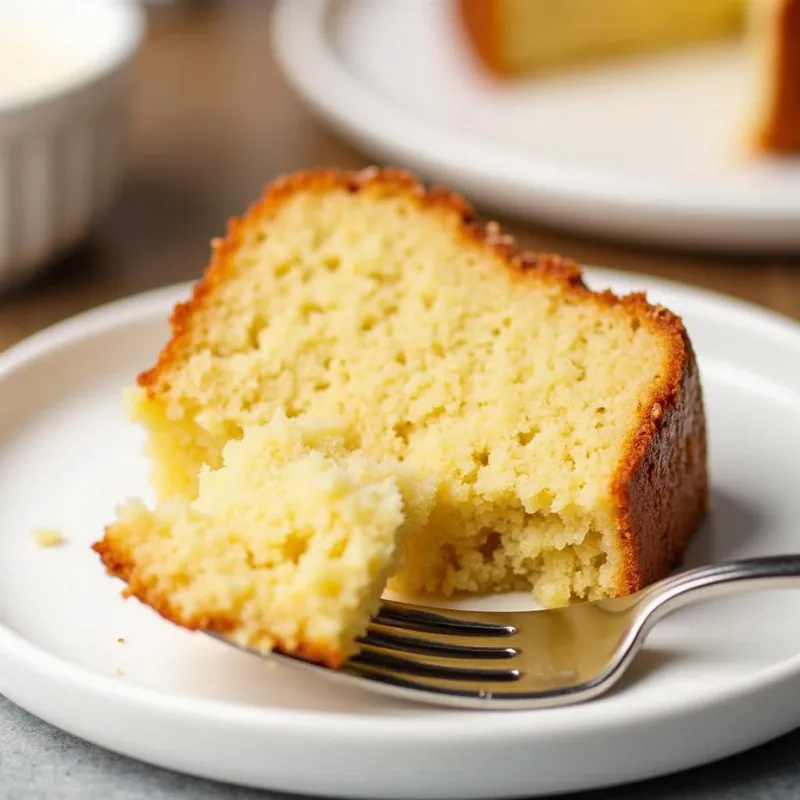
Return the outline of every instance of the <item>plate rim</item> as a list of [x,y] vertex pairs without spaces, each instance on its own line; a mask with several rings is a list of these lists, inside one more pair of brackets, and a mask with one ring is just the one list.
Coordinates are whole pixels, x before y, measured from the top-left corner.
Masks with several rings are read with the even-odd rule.
[[[435,174],[454,184],[467,185],[472,196],[485,197],[490,205],[498,205],[490,198],[515,194],[533,216],[545,220],[554,218],[550,207],[561,208],[556,217],[563,219],[563,208],[596,206],[590,211],[597,221],[575,219],[570,227],[617,233],[623,229],[625,238],[675,243],[678,238],[714,249],[782,252],[800,246],[800,205],[781,198],[754,199],[724,191],[694,187],[690,192],[645,178],[639,179],[588,166],[578,166],[511,152],[429,122],[384,97],[354,73],[340,60],[328,33],[332,17],[360,0],[308,0],[303,3],[275,0],[270,29],[272,52],[284,76],[301,100],[330,125],[370,152],[380,151],[427,174]],[[614,217],[631,212],[642,222],[637,233]],[[709,233],[703,235],[691,226],[709,225]]]
[[[266,729],[278,724],[297,733],[312,730],[363,739],[364,735],[385,737],[395,743],[412,739],[437,740],[443,733],[462,742],[476,742],[488,734],[508,738],[565,735],[575,729],[609,729],[609,714],[594,703],[540,711],[535,715],[524,713],[475,712],[469,717],[483,720],[479,725],[459,726],[454,715],[427,719],[379,714],[354,714],[345,711],[289,710],[236,702],[177,696],[163,690],[124,683],[62,659],[0,623],[0,659],[13,659],[44,674],[64,687],[87,691],[127,704],[146,706],[157,713],[178,713],[186,717]],[[106,331],[162,315],[187,296],[195,282],[182,282],[115,300],[51,325],[0,353],[0,382],[24,365]],[[729,322],[733,314],[752,326],[762,327],[767,335],[789,337],[800,352],[800,323],[793,318],[725,294],[663,278],[602,267],[584,266],[586,281],[590,286],[638,284],[647,292],[671,292],[724,313]],[[667,708],[628,709],[616,722],[624,726],[707,711],[711,706],[794,683],[800,686],[800,654],[770,665],[706,696],[704,703],[672,697]],[[546,724],[539,726],[534,720],[545,718]]]

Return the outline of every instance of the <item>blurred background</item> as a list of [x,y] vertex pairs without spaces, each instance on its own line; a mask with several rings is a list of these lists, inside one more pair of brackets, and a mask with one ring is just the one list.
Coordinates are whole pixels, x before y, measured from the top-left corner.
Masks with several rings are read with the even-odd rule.
[[[35,277],[22,270],[0,282],[0,351],[43,327],[88,308],[141,291],[199,277],[207,261],[210,239],[224,232],[227,218],[241,213],[276,175],[290,170],[323,166],[360,168],[376,160],[345,141],[310,112],[280,71],[269,39],[273,3],[269,0],[153,0],[143,4],[146,25],[125,79],[129,90],[124,99],[124,167],[108,193],[108,206],[53,258],[45,255],[37,262]],[[723,291],[800,318],[800,272],[793,254],[744,256],[669,250],[551,229],[534,221],[500,217],[528,248],[562,253],[584,263],[657,275]],[[94,148],[104,146],[96,136]],[[8,132],[0,120],[0,134]]]

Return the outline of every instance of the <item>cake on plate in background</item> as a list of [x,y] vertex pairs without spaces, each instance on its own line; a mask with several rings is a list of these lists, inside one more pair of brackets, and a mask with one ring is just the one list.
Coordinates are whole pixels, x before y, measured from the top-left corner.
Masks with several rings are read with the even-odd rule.
[[787,153],[800,151],[800,0],[558,0],[457,0],[458,15],[472,50],[482,64],[499,77],[530,76],[608,58],[650,52],[742,34],[747,38],[752,80],[751,86],[742,86],[743,97],[747,98],[743,116],[747,119],[746,134],[752,149],[764,152]]

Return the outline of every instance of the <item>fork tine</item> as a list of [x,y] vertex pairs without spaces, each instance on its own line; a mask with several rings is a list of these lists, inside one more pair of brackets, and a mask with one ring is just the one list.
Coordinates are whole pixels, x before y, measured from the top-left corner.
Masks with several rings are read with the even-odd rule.
[[519,710],[537,708],[550,708],[572,704],[589,699],[601,693],[598,689],[603,684],[576,684],[565,689],[558,686],[546,687],[531,690],[515,682],[456,681],[434,677],[407,677],[390,670],[349,663],[342,670],[344,678],[353,678],[375,684],[375,688],[383,693],[402,699],[408,699],[411,695],[418,701],[438,706],[445,706],[473,709],[496,709]]
[[419,656],[412,659],[400,657],[384,651],[367,647],[348,661],[348,666],[365,667],[383,672],[388,671],[402,675],[409,675],[446,681],[463,681],[482,684],[491,683],[507,683],[517,681],[521,674],[518,670],[510,668],[487,668],[476,665],[465,667],[459,667],[448,665],[435,657]]
[[422,607],[385,600],[374,619],[375,623],[402,629],[416,631],[424,631],[452,636],[505,637],[516,635],[517,631],[513,625],[499,622],[488,622],[477,612],[453,611],[448,609],[446,614],[432,611]]
[[[388,688],[388,693],[406,699],[410,691],[418,701],[441,706],[443,698],[451,698],[449,705],[471,707],[483,706],[497,696],[508,696],[487,689],[482,683],[453,683],[449,681],[432,678],[416,680],[412,677],[405,677],[392,672],[357,664],[347,664],[343,671],[343,676],[365,681]],[[399,690],[399,694],[394,690]]]
[[384,601],[368,630],[359,640],[360,651],[347,662],[345,670],[372,681],[419,692],[452,694],[462,697],[484,698],[492,693],[490,687],[516,684],[522,674],[513,664],[513,660],[520,652],[517,648],[503,645],[503,641],[515,636],[518,629],[503,618],[499,622],[489,621],[478,612],[448,611],[442,613],[414,605]]
[[421,648],[424,643],[436,649],[449,647],[455,650],[459,648],[479,648],[483,650],[504,650],[510,647],[517,650],[516,643],[518,638],[510,636],[502,638],[496,637],[458,635],[449,633],[445,634],[438,631],[434,632],[417,628],[396,627],[382,623],[373,623],[368,628],[364,638],[375,636],[379,638],[384,636],[397,637],[397,643],[398,647],[405,642],[410,652],[415,640]]
[[502,660],[512,658],[519,654],[518,650],[512,647],[476,646],[472,644],[461,644],[454,642],[452,636],[445,641],[430,637],[401,635],[387,632],[379,628],[371,627],[365,636],[359,638],[359,644],[405,653],[436,656],[459,659],[471,659]]

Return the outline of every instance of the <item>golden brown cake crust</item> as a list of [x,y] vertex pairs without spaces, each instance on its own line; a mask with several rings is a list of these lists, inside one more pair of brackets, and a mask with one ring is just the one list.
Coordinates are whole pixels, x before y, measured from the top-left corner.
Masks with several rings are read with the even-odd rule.
[[[206,614],[188,615],[185,610],[171,603],[169,597],[155,586],[141,580],[141,573],[137,570],[130,554],[118,537],[114,536],[114,526],[108,526],[102,539],[92,545],[92,549],[98,554],[109,575],[120,579],[126,584],[123,597],[135,597],[168,621],[191,631],[201,631],[223,635],[233,633],[241,623],[235,615],[227,616],[222,614],[210,615]],[[341,666],[346,659],[343,653],[336,650],[322,647],[313,642],[302,641],[290,648],[272,632],[271,636],[275,641],[275,650],[299,658],[320,663],[335,669]]]
[[457,12],[463,29],[480,61],[490,72],[503,75],[507,72],[503,65],[498,57],[497,46],[497,14],[499,9],[495,0],[458,0]]
[[626,571],[627,591],[635,591],[659,579],[680,562],[690,537],[701,523],[708,504],[707,438],[703,399],[697,362],[688,338],[674,328],[674,316],[661,320],[666,334],[671,336],[674,348],[669,371],[647,405],[642,407],[637,428],[626,449],[626,456],[618,469],[614,482],[614,492],[620,507],[618,521],[626,541],[627,564]]
[[[664,576],[679,563],[688,541],[703,518],[708,500],[705,415],[699,376],[693,349],[681,320],[665,308],[649,304],[643,293],[619,297],[609,291],[593,292],[584,284],[581,269],[572,261],[557,255],[520,252],[514,239],[496,224],[479,222],[472,207],[460,196],[441,187],[425,188],[413,174],[399,169],[372,167],[357,173],[326,169],[298,172],[276,179],[242,218],[230,220],[226,238],[214,240],[211,263],[187,302],[177,305],[171,317],[172,337],[164,347],[155,366],[139,376],[139,384],[155,399],[172,365],[180,362],[184,347],[190,342],[193,317],[234,270],[234,257],[246,234],[272,217],[284,201],[298,193],[338,190],[405,196],[430,213],[457,219],[465,243],[476,245],[497,256],[521,282],[530,278],[557,284],[563,293],[584,302],[621,308],[640,324],[648,326],[662,337],[669,354],[668,367],[640,409],[636,427],[625,447],[625,454],[616,471],[611,489],[618,505],[617,525],[622,533],[623,573],[617,579],[619,593],[633,592]],[[124,564],[107,547],[100,554],[111,573],[124,578]],[[130,587],[130,591],[153,605],[153,599],[140,594],[146,587]],[[214,620],[212,624],[224,627],[225,620]],[[162,613],[172,613],[161,604]]]
[[765,151],[787,152],[800,150],[800,0],[782,0],[781,6],[778,12],[776,47],[772,68],[774,73],[773,94],[768,100],[769,110],[757,139],[757,147]]

